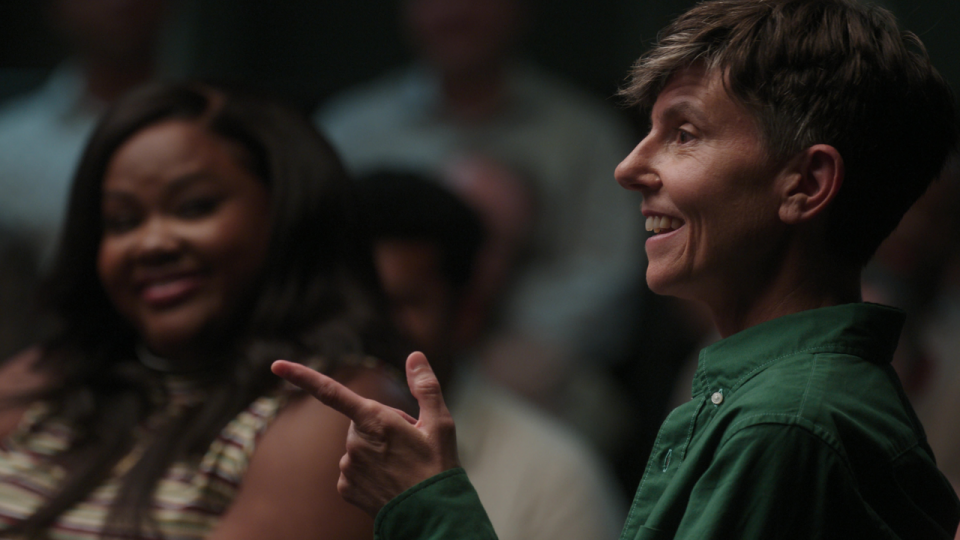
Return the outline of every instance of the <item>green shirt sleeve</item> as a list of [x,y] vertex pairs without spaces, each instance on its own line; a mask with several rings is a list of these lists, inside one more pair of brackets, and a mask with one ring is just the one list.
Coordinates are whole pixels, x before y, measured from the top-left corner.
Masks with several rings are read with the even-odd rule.
[[375,519],[374,540],[497,540],[494,530],[473,486],[462,468],[455,468],[436,475],[412,487],[395,498],[382,508]]

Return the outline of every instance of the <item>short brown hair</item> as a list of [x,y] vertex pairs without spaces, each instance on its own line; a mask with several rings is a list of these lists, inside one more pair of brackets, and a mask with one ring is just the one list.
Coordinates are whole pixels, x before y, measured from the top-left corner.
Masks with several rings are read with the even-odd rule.
[[754,114],[771,157],[784,158],[818,143],[835,147],[843,158],[846,172],[843,185],[829,212],[830,243],[837,256],[863,266],[941,169],[958,138],[953,94],[930,62],[923,44],[915,34],[900,30],[891,12],[851,0],[716,0],[700,3],[664,29],[655,47],[638,60],[621,95],[647,114],[672,73],[697,63],[723,73],[728,94]]

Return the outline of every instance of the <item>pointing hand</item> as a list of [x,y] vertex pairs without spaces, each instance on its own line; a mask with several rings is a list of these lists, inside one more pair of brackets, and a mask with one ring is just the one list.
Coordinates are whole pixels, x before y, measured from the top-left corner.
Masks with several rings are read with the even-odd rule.
[[420,408],[419,420],[402,411],[362,397],[330,378],[300,364],[279,360],[271,366],[274,373],[315,396],[320,401],[348,417],[352,421],[346,441],[346,453],[340,461],[341,474],[338,483],[338,491],[344,499],[374,516],[389,501],[407,489],[441,472],[459,466],[454,422],[443,400],[439,383],[424,355],[416,351],[407,357],[406,374],[409,387]]

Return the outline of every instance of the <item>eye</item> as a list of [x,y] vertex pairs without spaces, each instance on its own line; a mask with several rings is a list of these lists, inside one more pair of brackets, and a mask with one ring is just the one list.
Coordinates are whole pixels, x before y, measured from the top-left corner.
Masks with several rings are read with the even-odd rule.
[[138,214],[131,212],[120,212],[116,213],[104,213],[102,220],[102,227],[104,234],[113,235],[118,235],[135,229],[140,223],[141,219]]
[[682,128],[678,128],[677,133],[676,139],[679,144],[684,144],[694,140],[694,136],[688,131]]
[[176,206],[175,212],[177,216],[186,219],[196,219],[208,216],[214,212],[219,205],[220,200],[215,197],[195,197],[184,200]]

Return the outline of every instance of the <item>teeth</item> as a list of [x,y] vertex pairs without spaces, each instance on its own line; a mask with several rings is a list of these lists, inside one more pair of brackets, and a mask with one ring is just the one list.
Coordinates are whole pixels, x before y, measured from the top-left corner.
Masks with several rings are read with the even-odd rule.
[[657,233],[668,230],[677,229],[683,225],[683,221],[679,219],[662,216],[653,216],[646,218],[645,229]]

